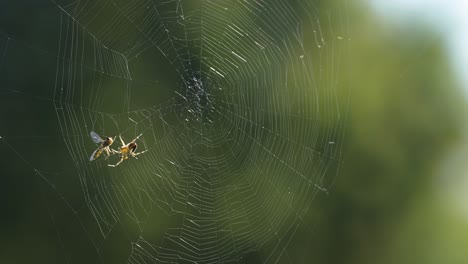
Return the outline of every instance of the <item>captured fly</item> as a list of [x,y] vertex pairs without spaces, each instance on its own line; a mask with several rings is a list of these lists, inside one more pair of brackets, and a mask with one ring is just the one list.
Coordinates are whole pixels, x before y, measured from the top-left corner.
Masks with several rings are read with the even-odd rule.
[[102,139],[98,134],[91,130],[90,135],[91,137],[94,142],[100,144],[100,145],[92,154],[90,158],[90,162],[96,159],[101,155],[103,151],[105,151],[107,155],[106,159],[111,155],[111,151],[110,147],[114,141],[114,139],[110,137],[105,137],[105,139]]

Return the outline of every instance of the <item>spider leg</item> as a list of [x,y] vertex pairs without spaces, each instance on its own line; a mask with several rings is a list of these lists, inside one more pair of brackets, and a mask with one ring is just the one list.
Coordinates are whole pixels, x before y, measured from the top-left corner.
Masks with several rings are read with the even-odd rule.
[[144,153],[148,151],[149,150],[145,150],[137,153],[132,152],[131,154],[134,158],[138,159],[137,158],[136,156],[137,156]]
[[149,150],[145,150],[137,153],[134,153],[135,155],[136,156],[144,153],[148,151]]
[[110,157],[111,153],[110,149],[111,148],[107,147],[104,149],[107,155],[106,159],[105,157],[106,160]]
[[112,154],[120,154],[120,151],[114,150],[115,149],[111,149]]
[[113,167],[117,167],[122,161],[123,163],[124,157],[120,157],[122,158],[114,165],[108,164],[108,166]]
[[121,136],[119,134],[119,138],[122,144],[122,146],[125,146],[126,145],[123,140]]
[[134,142],[139,139],[142,135],[142,132],[141,134],[136,137],[136,138],[131,141],[132,142]]

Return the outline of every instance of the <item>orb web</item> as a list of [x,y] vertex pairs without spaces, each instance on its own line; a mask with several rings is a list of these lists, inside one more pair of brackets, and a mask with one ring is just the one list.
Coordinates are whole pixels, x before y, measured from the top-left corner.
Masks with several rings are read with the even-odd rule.
[[[300,225],[310,225],[304,219],[317,195],[326,195],[339,166],[346,111],[341,72],[347,37],[343,7],[325,8],[325,1],[243,1],[223,0],[183,1],[179,0],[153,1],[146,0],[82,1],[51,0],[36,8],[49,17],[37,25],[46,32],[30,38],[8,33],[2,34],[3,50],[2,68],[12,71],[18,67],[14,62],[21,50],[41,57],[38,64],[50,86],[39,94],[30,88],[17,90],[8,85],[4,90],[6,96],[32,97],[53,110],[60,140],[57,155],[65,155],[71,165],[66,171],[53,172],[52,165],[38,163],[40,159],[18,153],[73,213],[88,237],[102,262],[106,262],[102,247],[114,240],[125,241],[123,255],[127,263],[220,263],[241,262],[254,253],[262,263],[275,263],[287,257],[288,247]],[[116,155],[89,163],[89,156],[96,147],[88,135],[91,130],[103,136],[122,136],[127,143],[141,133],[137,151],[149,150],[135,159],[130,158],[115,168],[108,167],[119,160]],[[80,198],[73,198],[59,178],[70,177],[75,188],[79,188]],[[14,137],[6,135],[1,140],[14,143]],[[33,137],[41,132],[30,131],[24,138]],[[114,238],[114,233],[122,233],[124,238]],[[112,148],[121,144],[117,139]]]

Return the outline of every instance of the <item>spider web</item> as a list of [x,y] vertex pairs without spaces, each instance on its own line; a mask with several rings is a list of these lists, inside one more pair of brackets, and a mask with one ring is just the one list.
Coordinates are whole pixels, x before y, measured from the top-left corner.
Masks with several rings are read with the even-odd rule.
[[[81,263],[74,247],[90,243],[98,262],[155,263],[173,263],[290,262],[289,246],[301,226],[310,226],[306,219],[316,195],[326,195],[339,165],[343,134],[346,95],[340,78],[347,38],[344,8],[325,9],[323,1],[237,1],[229,0],[180,1],[119,0],[71,1],[49,0],[31,4],[28,10],[33,16],[26,24],[33,29],[27,32],[9,24],[2,30],[0,67],[5,117],[10,108],[22,110],[9,112],[9,120],[19,120],[14,125],[0,131],[3,141],[39,180],[46,183],[43,195],[67,263]],[[107,166],[118,161],[117,155],[90,162],[89,157],[96,147],[89,136],[91,130],[102,136],[122,136],[127,143],[141,133],[137,151],[149,150],[136,159],[130,158],[115,168]],[[85,233],[83,241],[72,242],[71,228]],[[105,251],[115,243],[113,254]],[[60,216],[64,210],[71,212],[68,216]],[[117,139],[112,148],[121,146]],[[27,79],[39,84],[37,89]]]

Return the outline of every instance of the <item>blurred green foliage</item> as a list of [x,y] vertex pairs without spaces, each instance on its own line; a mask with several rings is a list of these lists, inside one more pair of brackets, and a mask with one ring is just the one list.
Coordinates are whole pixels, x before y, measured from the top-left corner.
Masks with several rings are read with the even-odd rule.
[[[315,237],[309,239],[313,247],[301,251],[316,263],[467,263],[468,256],[463,249],[468,245],[466,239],[460,239],[467,231],[468,225],[454,218],[456,214],[450,211],[450,205],[441,204],[437,195],[438,167],[451,149],[461,141],[466,116],[464,99],[459,81],[454,74],[441,36],[437,35],[429,28],[408,25],[404,28],[391,26],[372,14],[364,11],[367,7],[357,5],[350,9],[351,44],[349,58],[351,99],[342,166],[330,196],[321,205],[324,213],[317,224]],[[310,214],[311,221],[317,216]]]

